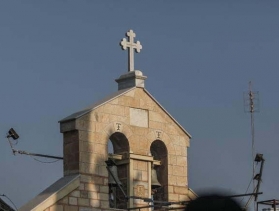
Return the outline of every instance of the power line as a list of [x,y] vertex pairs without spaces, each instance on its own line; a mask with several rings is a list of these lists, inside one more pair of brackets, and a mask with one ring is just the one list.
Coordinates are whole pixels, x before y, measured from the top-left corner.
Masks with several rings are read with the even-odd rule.
[[0,196],[2,196],[8,199],[12,204],[16,210],[17,211],[18,211],[18,210],[16,206],[13,202],[8,196],[4,194],[0,194]]
[[[253,176],[250,181],[248,186],[247,187],[246,192],[245,190],[245,195],[247,193],[253,180]],[[243,201],[244,197],[241,199],[241,203]]]
[[60,161],[60,159],[57,159],[53,161],[42,161],[38,159],[31,155],[29,156],[31,157],[36,161],[42,163],[54,163]]

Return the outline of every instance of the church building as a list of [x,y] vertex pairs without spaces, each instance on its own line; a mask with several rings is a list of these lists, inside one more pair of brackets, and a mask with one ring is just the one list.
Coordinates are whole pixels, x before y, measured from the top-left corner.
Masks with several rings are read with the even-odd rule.
[[85,211],[126,210],[177,210],[198,196],[188,187],[188,176],[187,151],[190,144],[190,135],[160,104],[145,88],[145,82],[146,78],[140,70],[134,70],[134,52],[140,52],[142,47],[139,41],[134,42],[135,34],[131,29],[126,34],[128,38],[123,38],[120,44],[123,50],[128,50],[128,71],[115,80],[118,84],[118,91],[87,108],[70,115],[60,121],[60,130],[63,135],[63,160],[64,176],[19,209],[21,211]]

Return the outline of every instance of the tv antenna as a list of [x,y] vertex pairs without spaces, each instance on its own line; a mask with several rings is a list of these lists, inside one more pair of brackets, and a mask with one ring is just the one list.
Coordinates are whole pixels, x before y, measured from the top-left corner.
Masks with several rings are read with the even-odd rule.
[[[44,154],[32,153],[26,151],[14,149],[14,145],[15,145],[19,142],[16,140],[20,137],[12,127],[8,132],[6,138],[7,138],[11,148],[13,154],[16,155],[16,154],[27,155],[31,156],[49,158],[55,159],[57,160],[53,162],[55,162],[59,160],[63,160],[63,157],[48,155]],[[51,162],[45,162],[38,160],[34,158],[37,161],[45,163],[53,163]],[[9,139],[12,138],[13,140]]]
[[[245,113],[250,113],[250,118],[251,134],[251,138],[252,164],[252,178],[256,177],[255,176],[255,168],[256,168],[254,160],[255,154],[255,137],[254,118],[254,114],[255,112],[259,112],[259,92],[257,91],[253,91],[252,88],[252,83],[250,80],[249,85],[249,91],[244,93],[243,98],[244,96],[244,109]],[[253,179],[253,190],[257,189],[255,181]],[[254,202],[254,209],[256,208],[256,204]]]

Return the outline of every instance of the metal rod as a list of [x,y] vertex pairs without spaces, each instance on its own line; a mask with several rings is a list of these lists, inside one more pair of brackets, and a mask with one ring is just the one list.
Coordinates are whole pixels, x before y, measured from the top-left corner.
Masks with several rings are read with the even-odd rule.
[[8,140],[13,153],[15,155],[16,153],[21,154],[33,156],[42,157],[48,158],[59,159],[63,160],[63,157],[48,155],[44,154],[32,153],[21,150],[17,150],[13,148],[13,145],[11,141],[10,142],[10,137],[13,137],[10,135],[8,133],[6,138],[8,139]]
[[229,198],[238,197],[251,196],[253,196],[259,194],[263,194],[263,192],[259,192],[258,194],[257,192],[255,193],[242,194],[236,195],[226,196],[224,196]]
[[168,208],[165,208],[165,210],[172,210],[185,209],[187,207],[172,207]]
[[134,199],[140,199],[145,201],[146,202],[153,202],[153,199],[149,198],[140,197],[136,196],[129,196],[129,198]]
[[247,206],[251,203],[250,202],[255,194],[262,194],[262,192],[258,193],[255,193],[256,190],[256,188],[253,190],[254,194],[250,194],[252,195],[250,196],[248,201],[247,202],[244,207],[247,208],[245,207],[249,207]]
[[[264,164],[265,160],[263,159],[262,158],[260,170],[260,174],[256,188],[256,193],[259,191],[260,187],[261,180],[263,169]],[[253,200],[257,201],[258,195],[257,193],[255,196],[255,199]]]
[[13,153],[15,156],[15,154],[12,143],[11,142],[9,138],[11,136],[7,136],[7,138],[8,140]]
[[51,158],[55,159],[59,159],[63,160],[63,157],[55,156],[48,155],[35,153],[31,153],[21,150],[16,150],[12,148],[13,153],[15,154],[15,153],[27,155],[40,157]]
[[108,167],[110,166],[106,166],[107,169],[110,174],[116,183],[117,185],[118,186],[125,197],[126,201],[127,200],[129,199],[120,185],[114,176],[110,168]]
[[157,207],[161,207],[159,206],[153,205],[149,205],[147,206],[137,207],[127,208],[127,210],[132,210],[139,209],[139,210],[144,208]]
[[189,202],[190,201],[181,201],[175,202],[161,201],[157,201],[150,198],[147,198],[135,196],[131,196],[127,198],[131,199],[129,198],[136,199],[140,199],[145,201],[143,202],[149,202],[162,204],[166,205],[179,204],[185,204]]

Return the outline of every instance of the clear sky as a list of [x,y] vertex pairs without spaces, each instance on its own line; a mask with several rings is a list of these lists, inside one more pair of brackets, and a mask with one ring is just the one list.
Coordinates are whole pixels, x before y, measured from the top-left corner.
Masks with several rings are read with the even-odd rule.
[[33,152],[62,156],[62,135],[59,131],[59,120],[90,105],[118,89],[114,80],[127,71],[127,52],[121,50],[119,43],[128,29],[133,29],[143,46],[141,53],[135,55],[135,68],[141,70],[147,77],[146,88],[192,136],[188,155],[189,169],[189,186],[199,194],[211,187],[225,190],[232,194],[241,194],[245,192],[252,176],[250,116],[244,112],[243,101],[243,92],[248,90],[248,81],[252,81],[254,90],[260,91],[260,113],[255,113],[255,139],[256,151],[264,154],[266,160],[261,188],[264,193],[259,200],[278,198],[279,192],[279,146],[278,142],[279,130],[279,57],[279,1],[275,0],[195,1],[40,1],[0,1],[0,115],[0,133],[2,137],[0,147],[0,192],[10,197],[18,207],[25,203],[62,176],[62,162],[47,164],[40,163],[28,156],[13,156],[4,135],[13,126],[21,137],[16,148]]

